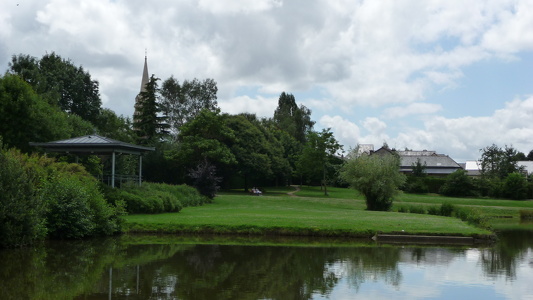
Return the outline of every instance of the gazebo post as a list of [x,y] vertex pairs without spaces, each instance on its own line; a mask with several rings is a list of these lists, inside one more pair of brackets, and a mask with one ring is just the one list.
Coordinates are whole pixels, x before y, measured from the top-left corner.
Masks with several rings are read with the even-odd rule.
[[139,155],[139,172],[138,181],[138,185],[141,186],[142,182],[142,155],[143,154]]
[[115,151],[113,151],[112,154],[112,180],[111,185],[113,189],[115,186]]

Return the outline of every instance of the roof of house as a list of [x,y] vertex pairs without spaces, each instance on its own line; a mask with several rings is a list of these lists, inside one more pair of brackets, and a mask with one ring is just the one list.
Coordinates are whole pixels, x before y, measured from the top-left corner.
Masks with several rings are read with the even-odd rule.
[[417,156],[413,155],[408,155],[406,156],[400,155],[401,162],[401,166],[410,167],[416,164],[419,159],[421,164],[426,166],[426,168],[451,168],[458,169],[462,167],[449,156],[440,154],[436,154],[434,155],[421,155]]
[[439,154],[434,151],[423,150],[419,151],[408,150],[404,151],[397,151],[393,149],[383,148],[383,147],[371,153],[373,154],[383,155],[388,154],[397,154],[400,158],[400,171],[411,171],[413,166],[420,160],[420,163],[425,166],[426,173],[431,174],[448,174],[462,168],[458,163],[448,156],[443,154]]

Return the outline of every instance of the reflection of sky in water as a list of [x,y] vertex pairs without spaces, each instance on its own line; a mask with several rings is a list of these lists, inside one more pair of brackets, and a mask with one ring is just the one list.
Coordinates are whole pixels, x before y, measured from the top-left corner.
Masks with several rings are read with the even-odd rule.
[[462,253],[452,253],[445,251],[431,252],[428,248],[422,260],[413,259],[409,251],[403,251],[398,267],[402,280],[396,285],[392,284],[385,274],[378,274],[371,270],[364,273],[358,285],[354,287],[352,278],[357,267],[348,262],[336,262],[327,269],[333,273],[340,279],[338,283],[328,295],[314,294],[312,299],[453,299],[533,299],[533,254],[531,249],[527,250],[519,260],[516,270],[516,280],[504,274],[488,277],[481,268],[482,261],[480,248],[467,250]]

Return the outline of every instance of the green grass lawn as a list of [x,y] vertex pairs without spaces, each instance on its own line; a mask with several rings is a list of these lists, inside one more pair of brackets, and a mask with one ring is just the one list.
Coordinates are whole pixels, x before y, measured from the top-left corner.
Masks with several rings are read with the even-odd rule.
[[387,233],[479,236],[491,234],[486,230],[480,229],[454,218],[436,216],[390,212],[378,212],[366,211],[365,199],[351,189],[328,188],[329,193],[326,197],[319,187],[304,187],[293,197],[287,195],[288,189],[266,189],[265,196],[252,196],[240,191],[225,192],[216,197],[213,203],[198,207],[187,207],[178,213],[130,215],[124,217],[126,221],[126,231],[135,232],[186,232],[256,234],[341,236],[369,237],[378,232]]
[[[448,203],[459,206],[470,207],[476,208],[489,217],[500,218],[514,218],[516,223],[520,210],[533,210],[533,200],[522,201],[499,199],[475,198],[461,198],[447,197],[434,194],[412,194],[400,193],[393,205],[393,210],[400,205],[440,205],[443,203]],[[311,187],[303,186],[300,191],[295,194],[301,196],[319,198],[331,198],[354,199],[358,199],[364,202],[364,196],[352,189],[338,188],[328,188],[328,196],[324,196],[324,194],[319,187]]]

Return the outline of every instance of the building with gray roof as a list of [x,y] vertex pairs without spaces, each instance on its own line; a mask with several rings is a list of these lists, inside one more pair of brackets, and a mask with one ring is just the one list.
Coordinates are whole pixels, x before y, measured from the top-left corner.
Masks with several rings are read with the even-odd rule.
[[435,153],[437,151],[429,151],[425,150],[417,151],[408,150],[404,151],[399,151],[382,147],[382,148],[372,152],[372,154],[384,155],[389,154],[394,154],[400,156],[400,171],[407,174],[412,172],[414,167],[418,162],[425,167],[425,170],[428,175],[435,176],[446,176],[460,169],[462,169],[460,165],[447,155]]

